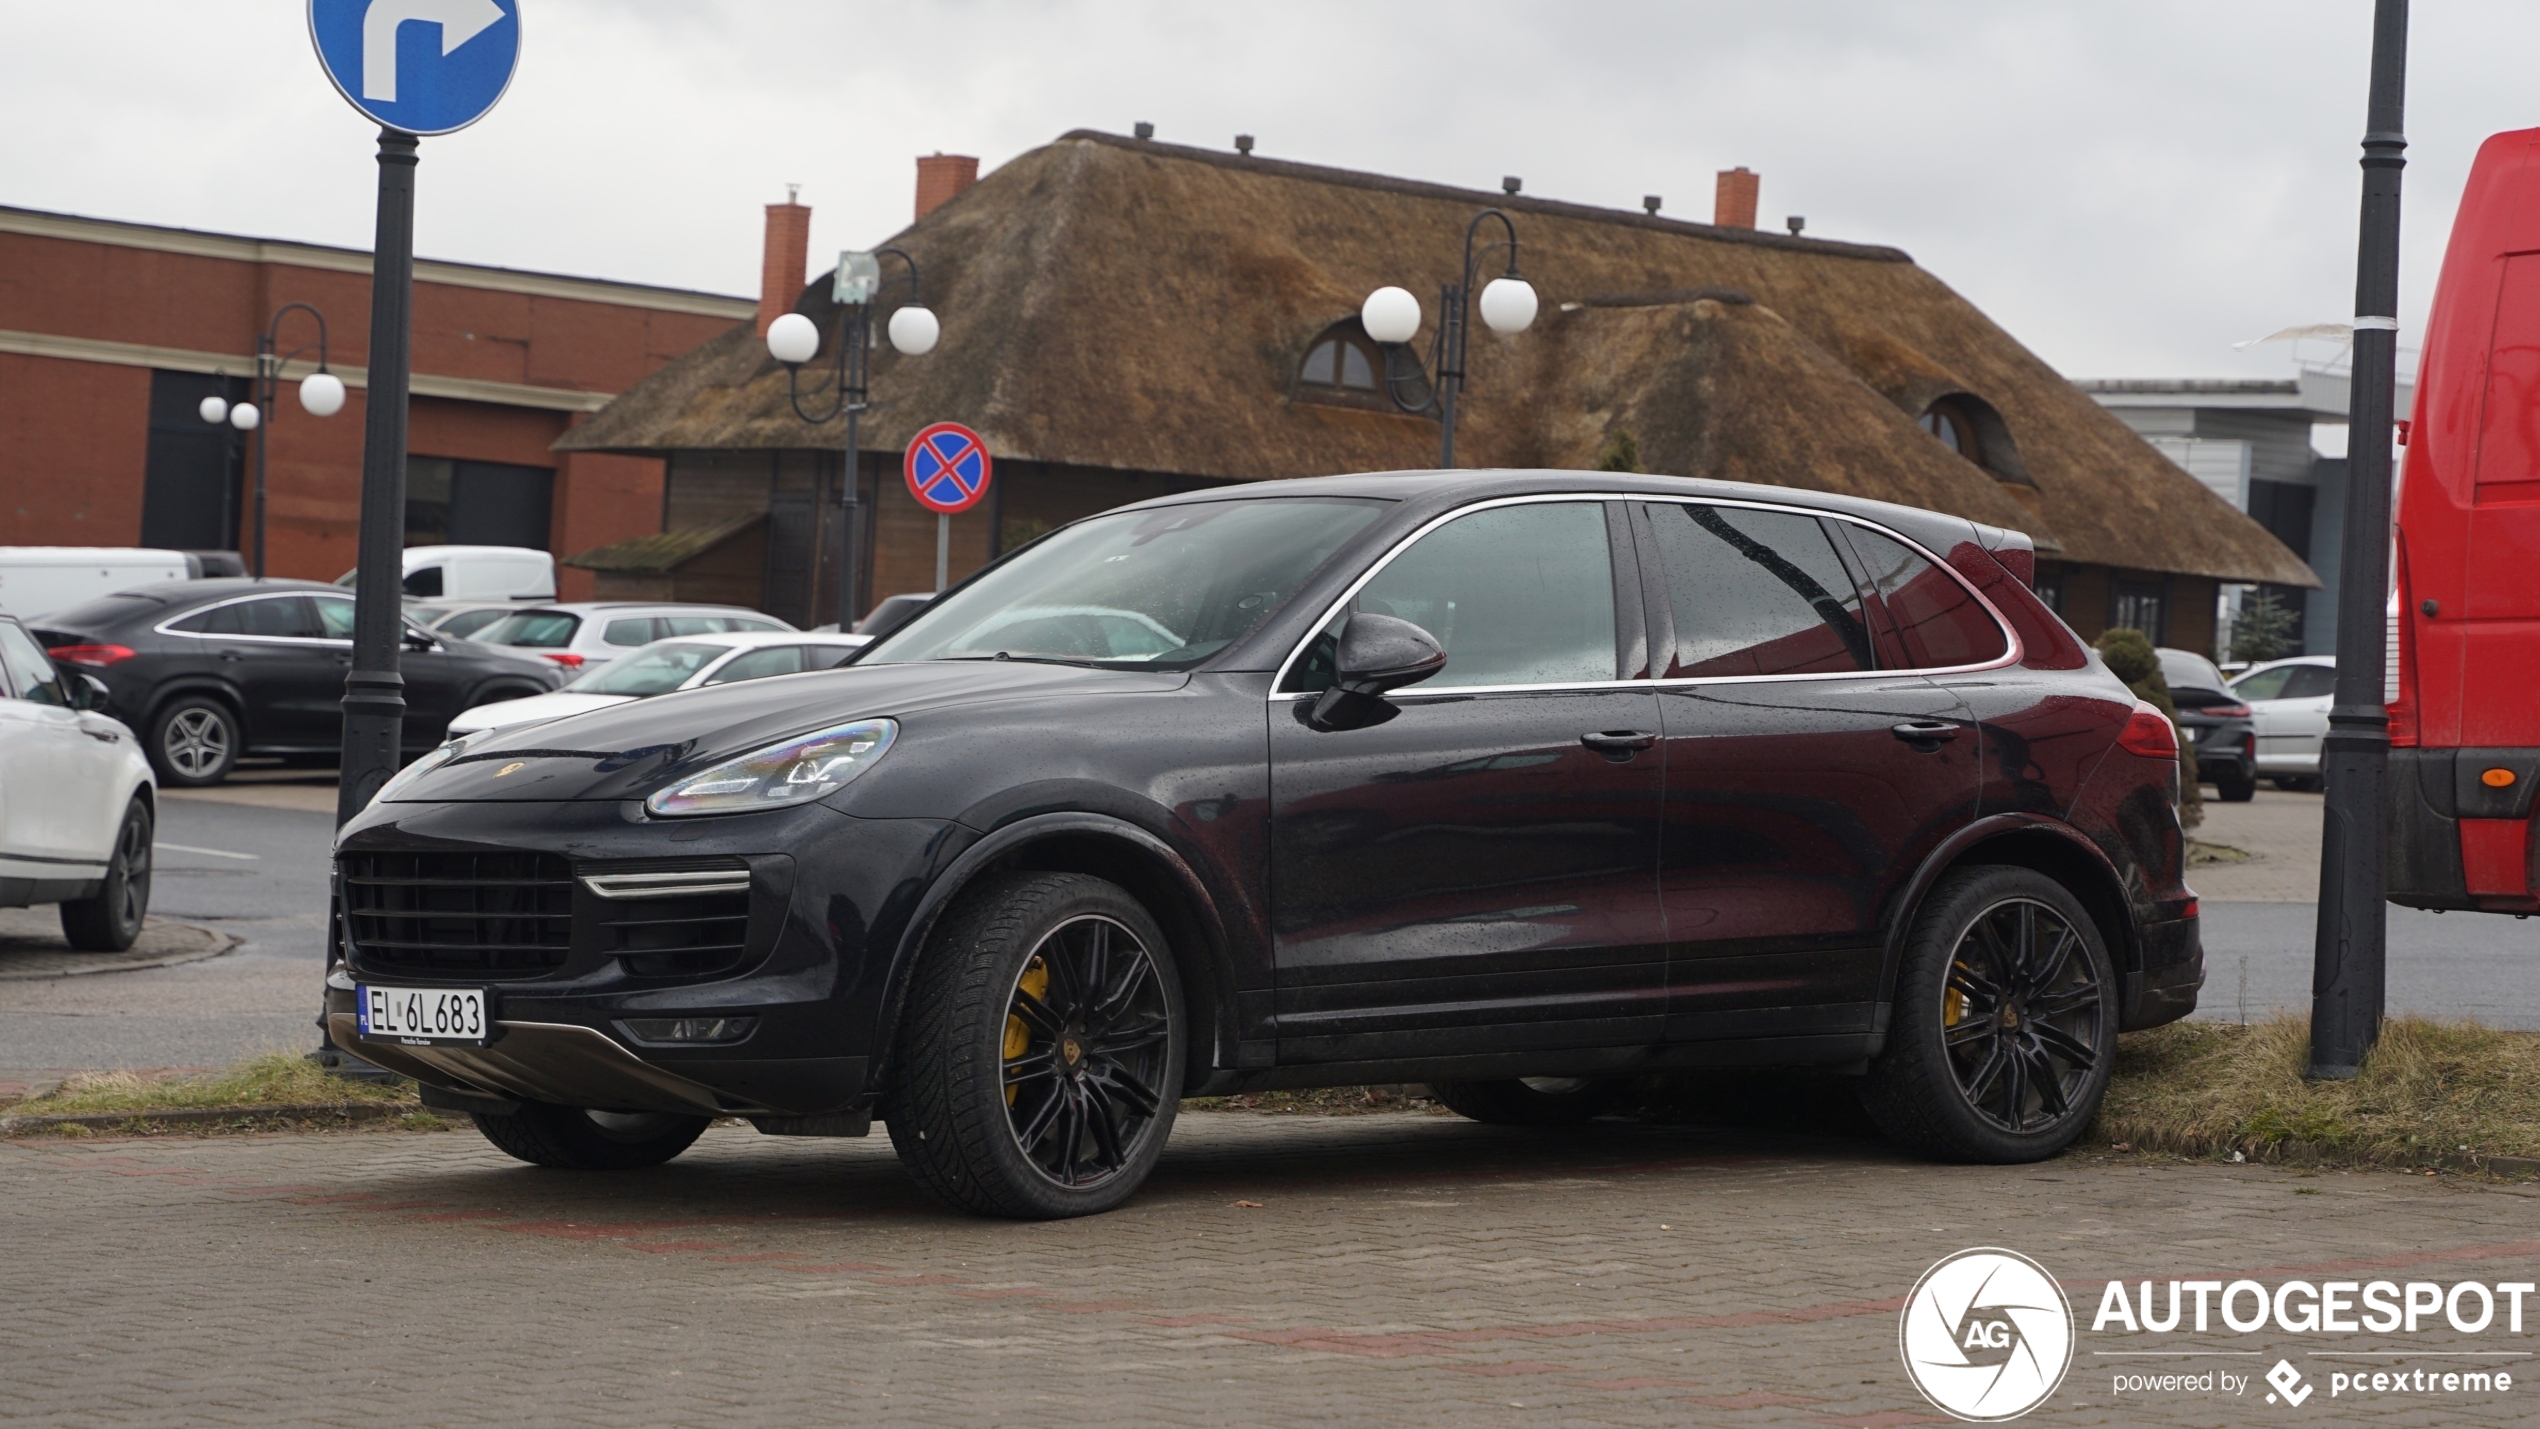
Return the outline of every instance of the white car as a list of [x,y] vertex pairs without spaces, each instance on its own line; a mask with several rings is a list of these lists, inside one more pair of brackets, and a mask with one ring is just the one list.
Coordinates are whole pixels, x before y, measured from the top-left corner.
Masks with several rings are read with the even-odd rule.
[[52,664],[40,643],[14,618],[0,616],[0,907],[57,903],[67,941],[82,951],[121,951],[133,945],[148,909],[154,837],[155,781],[138,742],[123,724],[97,711],[106,690],[93,676],[64,672]]
[[793,632],[795,628],[783,620],[742,607],[671,603],[579,602],[529,606],[490,624],[465,637],[480,643],[508,646],[541,656],[570,671],[586,671],[660,639],[734,632]]
[[870,640],[868,636],[789,632],[739,632],[661,640],[587,673],[554,692],[487,704],[465,711],[452,720],[448,732],[452,739],[490,728],[543,722],[677,690],[833,668]]
[[2333,701],[2335,662],[2332,656],[2300,656],[2256,666],[2232,681],[2231,691],[2250,706],[2257,744],[2257,773],[2289,792],[2318,787],[2322,746]]

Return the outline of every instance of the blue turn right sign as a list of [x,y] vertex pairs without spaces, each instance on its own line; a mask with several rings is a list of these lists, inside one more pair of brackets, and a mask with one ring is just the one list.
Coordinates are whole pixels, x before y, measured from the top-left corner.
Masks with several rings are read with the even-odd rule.
[[447,134],[477,121],[502,97],[516,69],[520,48],[519,0],[308,0],[308,18],[313,45],[332,82],[355,108],[381,125],[415,135]]

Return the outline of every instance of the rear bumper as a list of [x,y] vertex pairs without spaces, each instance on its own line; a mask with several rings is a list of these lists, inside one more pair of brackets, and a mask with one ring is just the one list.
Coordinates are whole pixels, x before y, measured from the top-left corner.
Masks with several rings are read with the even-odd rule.
[[[2387,789],[2389,814],[2386,864],[2389,901],[2409,907],[2519,913],[2540,912],[2540,843],[2532,839],[2533,791],[2540,782],[2540,748],[2403,748],[2390,750]],[[2500,789],[2486,784],[2481,776],[2495,768],[2510,771],[2515,777]]]
[[2205,977],[2200,918],[2192,917],[2143,924],[2139,936],[2143,957],[2143,969],[2126,977],[2127,988],[2120,1020],[2121,1030],[2130,1031],[2156,1026],[2186,1017],[2195,1010]]

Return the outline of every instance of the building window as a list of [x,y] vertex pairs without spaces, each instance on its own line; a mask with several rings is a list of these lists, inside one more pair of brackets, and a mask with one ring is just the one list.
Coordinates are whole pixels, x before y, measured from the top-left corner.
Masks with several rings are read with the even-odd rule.
[[2166,644],[2167,585],[2165,581],[2119,579],[2112,583],[2110,628],[2127,628],[2140,631],[2156,645]]
[[245,379],[168,371],[153,371],[148,417],[140,540],[147,546],[184,550],[235,550],[238,544],[239,502],[244,444],[231,426],[205,423],[198,410],[202,399],[218,395],[233,405],[248,398],[248,385]]
[[448,544],[511,546],[545,550],[549,542],[554,472],[547,468],[414,456],[408,459],[405,544],[409,546]]
[[[1310,344],[1299,370],[1295,393],[1297,399],[1390,410],[1394,406],[1382,388],[1388,371],[1386,352],[1363,332],[1354,318],[1327,329]],[[1395,371],[1412,360],[1406,354],[1395,358]],[[1403,396],[1415,400],[1421,395],[1404,387]]]
[[1934,402],[1920,417],[1918,424],[1950,451],[1978,465],[1983,465],[1981,445],[1974,424],[1966,410],[1953,400],[1944,398]]
[[1944,395],[1931,401],[1917,418],[1917,424],[1944,447],[2005,484],[2035,486],[2018,453],[2009,429],[1999,412],[1989,403],[1971,393],[1961,391]]

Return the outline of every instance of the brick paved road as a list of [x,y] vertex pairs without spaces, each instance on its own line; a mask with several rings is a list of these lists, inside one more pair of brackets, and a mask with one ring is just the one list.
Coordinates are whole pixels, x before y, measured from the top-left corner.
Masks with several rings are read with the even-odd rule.
[[[2304,1176],[2252,1167],[2145,1165],[2080,1158],[2020,1169],[1915,1166],[1873,1144],[1605,1125],[1574,1134],[1521,1134],[1414,1114],[1338,1118],[1189,1114],[1149,1192],[1117,1214],[1060,1225],[993,1224],[938,1213],[909,1189],[884,1141],[791,1141],[719,1127],[684,1159],[649,1173],[585,1177],[518,1167],[462,1131],[0,1145],[0,1418],[47,1424],[521,1424],[1154,1423],[1895,1425],[1944,1422],[1916,1397],[1895,1359],[1897,1304],[1926,1264],[1966,1245],[2006,1244],[2060,1275],[2085,1325],[2073,1376],[2033,1423],[2531,1423],[2536,1386],[2422,1410],[2313,1399],[2299,1413],[2255,1402],[2115,1403],[2087,1321],[2102,1277],[2354,1275],[2495,1281],[2540,1279],[2540,1191],[2379,1174]],[[2208,1342],[2266,1353],[2256,1370],[2305,1347],[2257,1335]],[[2523,1349],[2539,1339],[2489,1334],[2477,1349]],[[2448,1330],[2403,1346],[2462,1349]]]

